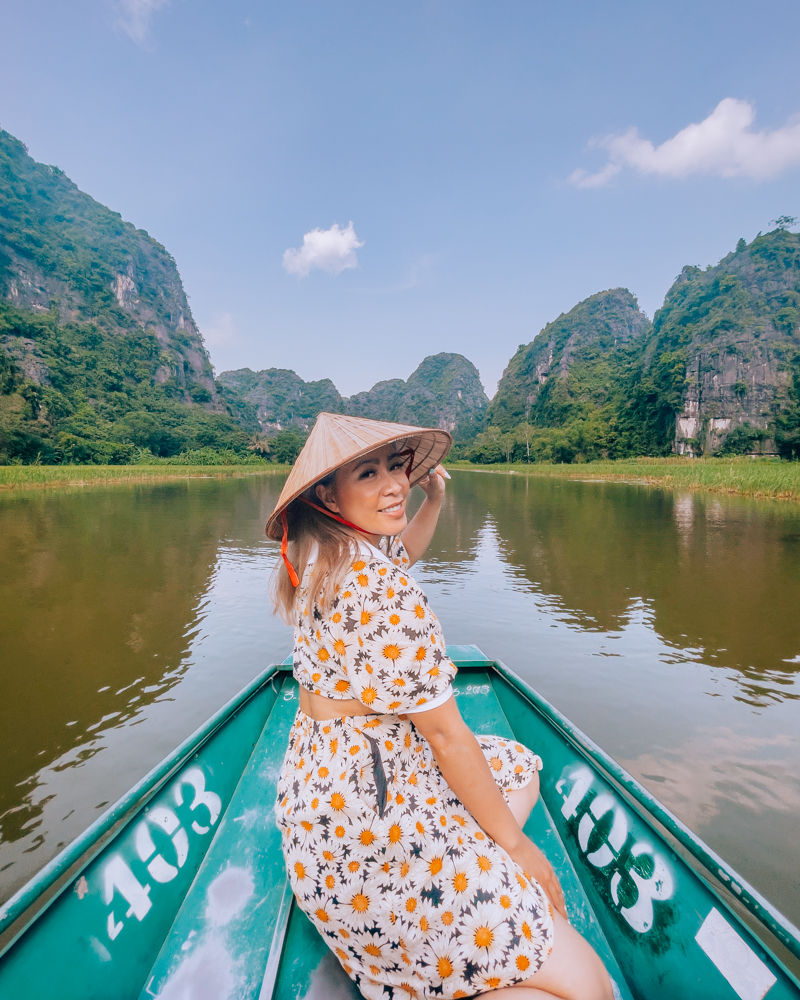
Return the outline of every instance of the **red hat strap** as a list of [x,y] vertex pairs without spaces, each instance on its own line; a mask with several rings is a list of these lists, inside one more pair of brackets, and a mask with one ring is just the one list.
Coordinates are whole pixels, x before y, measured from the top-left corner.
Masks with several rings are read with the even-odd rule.
[[314,503],[304,496],[297,498],[307,505],[337,521],[363,534],[367,535],[372,534],[365,530],[337,515],[328,509]]
[[408,447],[398,453],[399,456],[409,456],[409,461],[405,469],[406,476],[410,479],[410,477],[415,456],[415,449]]
[[[285,507],[280,514],[280,518],[283,529],[281,545],[281,555],[293,587],[297,588],[300,582],[296,572],[288,558],[288,520]],[[343,518],[301,496],[297,498],[311,507],[341,523],[364,534],[370,533]]]
[[283,530],[281,546],[281,555],[289,576],[291,582],[294,588],[298,587],[300,582],[295,570],[288,558],[287,552],[288,540],[288,520],[285,508],[280,512],[280,519],[282,524]]

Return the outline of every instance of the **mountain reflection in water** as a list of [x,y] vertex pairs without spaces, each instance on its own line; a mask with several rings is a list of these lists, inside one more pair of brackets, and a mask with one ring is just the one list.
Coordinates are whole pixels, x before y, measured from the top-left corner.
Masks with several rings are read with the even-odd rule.
[[800,512],[795,504],[718,499],[706,494],[677,494],[645,487],[473,474],[459,477],[459,504],[465,486],[475,496],[470,505],[491,512],[504,560],[520,569],[541,593],[554,595],[565,609],[570,609],[583,629],[609,631],[619,628],[627,619],[632,598],[643,598],[653,609],[653,626],[665,642],[683,653],[691,649],[715,665],[734,669],[740,676],[741,696],[758,706],[799,695],[791,690],[800,667]]
[[290,645],[289,630],[267,612],[266,587],[272,546],[263,540],[263,525],[281,486],[276,476],[239,479],[232,491],[223,480],[197,480],[47,493],[34,491],[0,497],[0,597],[4,611],[0,632],[4,663],[0,707],[0,898],[7,896],[264,667],[276,654],[285,655]]
[[[503,659],[636,776],[790,917],[800,917],[792,888],[800,858],[795,830],[800,817],[798,672],[800,668],[800,510],[796,505],[685,495],[628,485],[455,472],[431,551],[416,571],[451,642],[476,642],[488,655]],[[263,537],[263,525],[283,482],[276,475],[14,494],[0,497],[0,595],[5,611],[0,628],[4,660],[0,696],[0,900],[8,895],[267,664],[283,657],[290,649],[290,631],[268,613],[267,582],[278,548]]]

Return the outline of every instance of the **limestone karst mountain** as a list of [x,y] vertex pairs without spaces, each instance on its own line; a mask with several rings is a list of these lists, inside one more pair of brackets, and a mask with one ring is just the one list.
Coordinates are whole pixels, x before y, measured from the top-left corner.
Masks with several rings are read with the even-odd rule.
[[713,268],[685,267],[665,298],[664,306],[655,314],[653,355],[680,354],[685,364],[686,389],[676,416],[675,450],[680,453],[712,453],[738,439],[742,450],[774,451],[774,420],[786,403],[800,343],[800,235],[780,228],[747,243],[743,240]]
[[342,398],[333,382],[328,378],[315,382],[305,382],[299,375],[287,368],[266,368],[258,373],[246,368],[240,368],[235,371],[223,372],[217,376],[217,383],[231,411],[247,430],[260,431],[269,435],[290,427],[305,431],[310,430],[318,413],[324,410],[333,413],[342,413]]
[[255,429],[254,420],[262,432],[273,433],[291,426],[307,431],[320,411],[341,412],[377,419],[440,427],[449,430],[459,442],[470,438],[483,428],[488,402],[477,369],[463,355],[443,353],[425,359],[406,381],[395,379],[379,382],[369,390],[344,399],[329,379],[306,383],[291,370],[269,369],[257,373],[247,369],[220,373],[217,380],[226,401],[245,427]]
[[292,370],[228,371],[215,380],[208,353],[195,323],[174,260],[158,242],[79,190],[60,169],[35,162],[17,139],[0,129],[0,462],[126,462],[149,452],[162,457],[202,449],[272,454],[267,439],[286,428],[307,431],[322,409],[445,428],[475,461],[528,460],[572,461],[607,456],[775,452],[800,458],[800,237],[782,226],[747,243],[743,240],[713,268],[684,267],[651,324],[628,289],[616,288],[592,295],[549,324],[511,358],[490,405],[474,365],[459,353],[427,356],[407,380],[392,378],[345,399],[330,379],[306,382]]
[[[60,324],[90,321],[116,336],[146,331],[156,338],[160,358],[153,377],[158,384],[173,383],[186,402],[197,401],[219,410],[210,359],[194,321],[173,257],[159,243],[83,192],[58,168],[38,163],[29,156],[23,144],[0,129],[0,299],[14,306],[40,314],[54,310]],[[14,343],[12,350],[24,371],[44,373],[45,366],[34,343]]]
[[445,427],[462,441],[483,428],[488,402],[475,367],[460,354],[442,354],[427,358],[406,382],[396,378],[346,401],[329,379],[308,383],[290,370],[224,372],[216,381],[208,353],[193,318],[174,260],[159,243],[80,190],[60,169],[35,162],[19,140],[0,130],[0,461],[87,462],[127,462],[143,450],[162,456],[205,447],[246,452],[252,434],[268,436],[287,426],[306,431],[322,409]]
[[442,353],[425,358],[405,383],[398,379],[378,383],[369,391],[355,395],[346,402],[347,413],[426,426],[438,426],[451,432],[456,441],[468,440],[483,428],[489,402],[475,366],[461,354]]
[[643,454],[800,453],[800,316],[800,236],[780,227],[747,243],[743,240],[713,268],[684,267],[651,324],[626,288],[595,294],[547,325],[531,343],[520,347],[508,365],[488,412],[489,431],[477,443],[473,456],[493,461],[532,455],[558,461]]
[[522,421],[537,426],[561,426],[587,409],[601,409],[618,391],[620,370],[641,354],[652,328],[650,321],[639,308],[636,299],[627,289],[619,288],[598,293],[584,300],[546,326],[530,344],[520,346],[503,374],[489,411],[489,422],[505,431]]
[[290,427],[304,431],[310,430],[319,411],[342,412],[342,398],[330,379],[306,382],[292,370],[271,368],[257,372],[245,368],[221,373],[216,381],[231,411],[247,430],[260,431],[269,435]]
[[143,448],[162,456],[205,446],[246,449],[247,435],[228,413],[215,385],[211,361],[195,324],[174,260],[158,242],[82,192],[60,169],[35,162],[19,140],[0,129],[0,461],[85,462],[125,462]]

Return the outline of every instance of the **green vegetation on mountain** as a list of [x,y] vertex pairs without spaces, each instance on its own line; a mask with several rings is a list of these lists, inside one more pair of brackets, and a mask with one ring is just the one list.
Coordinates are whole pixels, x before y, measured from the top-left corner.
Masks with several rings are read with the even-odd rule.
[[440,427],[451,432],[456,442],[469,440],[484,427],[489,402],[480,380],[480,376],[474,365],[461,354],[441,353],[425,358],[405,383],[400,379],[377,383],[370,391],[358,394],[346,401],[346,412],[356,415],[411,424]]
[[684,267],[651,324],[628,289],[617,288],[593,295],[550,323],[512,357],[490,405],[475,367],[462,354],[442,353],[425,358],[407,381],[392,378],[345,399],[330,379],[306,382],[292,370],[228,371],[214,379],[210,359],[192,317],[174,260],[160,244],[79,190],[59,169],[34,162],[21,142],[0,129],[0,463],[126,463],[154,458],[183,462],[293,462],[317,414],[323,410],[448,429],[457,443],[456,455],[478,463],[525,462],[567,463],[642,456],[765,453],[800,459],[800,236],[785,229],[793,219],[780,219],[778,229],[737,246],[713,268]]
[[489,428],[463,454],[474,462],[523,461],[571,462],[648,453],[666,454],[662,427],[675,417],[663,397],[670,387],[670,359],[660,359],[646,371],[648,345],[653,328],[628,289],[615,289],[595,294],[547,325],[531,344],[520,346],[502,377],[488,413]]
[[443,353],[425,358],[407,381],[396,379],[379,382],[368,391],[343,399],[330,379],[306,383],[291,370],[269,369],[259,372],[243,369],[221,373],[217,381],[232,412],[236,414],[248,430],[259,430],[268,439],[278,432],[293,428],[299,432],[309,431],[319,411],[340,412],[374,419],[441,427],[450,431],[458,442],[469,440],[484,426],[488,402],[477,369],[463,355]]
[[747,244],[744,240],[714,268],[684,267],[651,325],[627,290],[617,289],[592,296],[546,327],[531,344],[520,346],[505,372],[489,411],[489,427],[461,455],[479,463],[518,461],[573,462],[642,455],[709,454],[773,453],[800,458],[800,236],[779,228]]
[[[0,303],[0,373],[0,459],[50,463],[129,463],[143,451],[158,456],[175,455],[188,449],[214,448],[246,453],[247,436],[230,416],[213,412],[200,405],[186,405],[176,384],[158,383],[156,376],[164,358],[157,338],[147,330],[132,331],[122,338],[92,323],[59,323],[56,310],[37,314]],[[35,357],[40,368],[38,380],[27,377],[15,357],[24,351],[24,358]]]
[[165,383],[171,379],[187,401],[212,402],[216,392],[209,357],[195,326],[174,260],[160,244],[78,189],[60,169],[35,162],[19,141],[0,129],[0,297],[14,306],[38,312],[56,309],[59,322],[92,322],[107,331],[122,335],[144,329],[153,333],[165,354],[157,381]]
[[629,291],[621,288],[595,294],[547,325],[531,344],[520,346],[505,371],[489,411],[489,423],[505,431],[522,421],[541,427],[563,426],[568,421],[604,407],[618,390],[619,377],[627,372],[631,359],[640,355],[642,342],[650,332],[651,324]]
[[173,258],[155,241],[79,190],[61,171],[35,162],[18,140],[0,130],[0,462],[20,461],[113,463],[126,462],[143,450],[164,456],[199,448],[229,449],[246,454],[248,435],[228,412],[215,387],[210,360],[194,323]]
[[784,458],[796,460],[800,459],[800,352],[796,352],[785,367],[787,372],[791,379],[787,386],[784,400],[777,412],[773,424],[775,441],[778,453]]
[[331,379],[306,382],[293,371],[273,368],[257,372],[245,368],[221,373],[217,381],[231,407],[248,430],[260,431],[269,435],[291,425],[298,429],[309,430],[319,412],[342,412],[343,401]]
[[686,372],[686,391],[677,412],[677,450],[711,454],[726,446],[730,450],[738,440],[747,451],[754,442],[764,443],[780,432],[785,438],[792,402],[790,395],[792,363],[800,348],[800,236],[779,228],[748,243],[743,240],[714,268],[686,267],[667,294],[664,305],[654,318],[654,354],[671,352],[683,360]]

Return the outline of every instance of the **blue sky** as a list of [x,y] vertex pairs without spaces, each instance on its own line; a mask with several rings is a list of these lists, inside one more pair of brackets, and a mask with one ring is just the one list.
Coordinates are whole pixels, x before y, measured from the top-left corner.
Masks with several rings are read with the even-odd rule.
[[162,242],[175,258],[216,369],[288,367],[307,379],[331,377],[344,395],[368,388],[379,379],[408,376],[424,356],[441,351],[461,351],[477,365],[490,396],[512,352],[558,315],[597,290],[626,285],[651,317],[682,265],[716,263],[743,235],[748,241],[780,214],[800,214],[800,75],[796,70],[800,15],[795,2],[487,2],[297,2],[288,4],[235,0],[25,0],[0,12],[0,125],[25,142],[34,158],[60,166],[78,185]]

